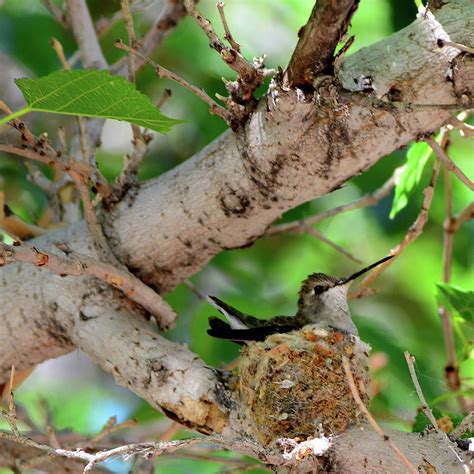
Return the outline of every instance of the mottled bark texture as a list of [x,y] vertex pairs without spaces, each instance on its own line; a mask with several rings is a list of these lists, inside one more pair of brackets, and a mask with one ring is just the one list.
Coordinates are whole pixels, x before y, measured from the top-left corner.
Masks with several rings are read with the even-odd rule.
[[[243,130],[239,133],[227,132],[185,163],[129,193],[124,200],[106,215],[106,232],[119,259],[147,283],[165,293],[204,266],[214,255],[224,250],[248,245],[264,233],[271,223],[287,210],[336,189],[349,179],[373,165],[382,157],[417,138],[433,132],[449,119],[455,109],[472,102],[474,78],[473,58],[452,47],[437,47],[439,37],[472,46],[474,42],[474,6],[470,0],[449,1],[433,14],[428,12],[408,27],[371,47],[365,48],[343,61],[337,80],[318,81],[315,92],[305,94],[274,84],[260,103]],[[152,332],[138,311],[118,292],[92,278],[59,277],[27,264],[12,264],[0,269],[0,380],[6,380],[12,363],[20,370],[79,347],[105,370],[114,374],[117,381],[176,419],[203,432],[232,431],[226,424],[228,409],[219,376],[186,348]],[[75,252],[95,257],[95,251],[84,224],[78,224],[35,240],[33,245],[48,252],[56,252],[56,243],[64,243]],[[370,448],[357,439],[373,436],[368,432],[351,442],[355,452],[346,455],[361,455]],[[398,472],[396,467],[386,464],[384,472]],[[348,446],[343,446],[336,456],[344,457]]]

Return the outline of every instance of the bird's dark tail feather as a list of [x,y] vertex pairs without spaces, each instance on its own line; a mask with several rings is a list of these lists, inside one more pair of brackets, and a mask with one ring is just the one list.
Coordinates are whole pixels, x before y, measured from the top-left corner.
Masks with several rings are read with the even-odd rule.
[[284,325],[263,326],[261,327],[245,329],[232,329],[227,323],[216,317],[210,317],[209,322],[210,328],[207,332],[210,336],[218,338],[230,340],[238,344],[241,344],[247,341],[262,341],[272,334],[289,332],[296,329],[294,326]]

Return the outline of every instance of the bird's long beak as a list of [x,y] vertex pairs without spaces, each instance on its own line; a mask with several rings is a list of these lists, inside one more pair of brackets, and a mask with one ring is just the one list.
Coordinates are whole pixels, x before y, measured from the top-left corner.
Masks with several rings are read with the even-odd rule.
[[389,255],[391,256],[387,256],[380,260],[347,277],[345,278],[341,278],[337,284],[338,285],[343,285],[348,283],[354,280],[363,274],[374,268],[379,265],[393,258],[393,255]]

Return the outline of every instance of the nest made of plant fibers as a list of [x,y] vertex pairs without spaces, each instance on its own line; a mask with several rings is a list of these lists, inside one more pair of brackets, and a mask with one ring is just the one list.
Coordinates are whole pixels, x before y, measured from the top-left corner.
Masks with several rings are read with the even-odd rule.
[[283,437],[298,437],[302,439],[320,433],[327,435],[333,435],[343,432],[351,425],[359,421],[360,415],[350,390],[342,363],[343,355],[349,359],[352,372],[364,403],[368,404],[369,398],[364,389],[369,383],[368,369],[367,364],[370,347],[356,336],[319,328],[310,325],[290,333],[272,335],[262,342],[250,343],[242,350],[239,366],[238,390],[241,407],[250,427],[249,434],[265,445],[270,445],[277,439]]

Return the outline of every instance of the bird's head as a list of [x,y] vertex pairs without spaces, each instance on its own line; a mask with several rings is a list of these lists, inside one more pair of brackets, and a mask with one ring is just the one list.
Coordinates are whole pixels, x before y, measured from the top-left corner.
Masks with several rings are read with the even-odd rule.
[[348,314],[347,295],[350,284],[357,278],[368,271],[392,258],[392,256],[388,256],[362,269],[348,277],[340,278],[327,275],[323,273],[315,273],[310,275],[303,281],[301,289],[299,293],[298,308],[298,313],[308,316],[313,314],[316,319],[319,313],[343,311]]

